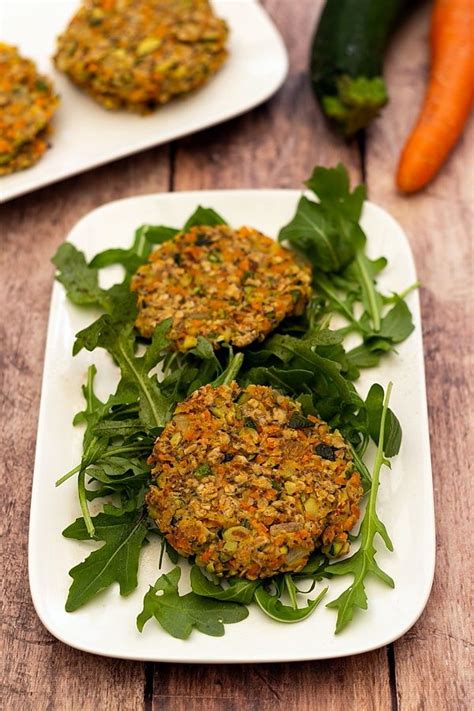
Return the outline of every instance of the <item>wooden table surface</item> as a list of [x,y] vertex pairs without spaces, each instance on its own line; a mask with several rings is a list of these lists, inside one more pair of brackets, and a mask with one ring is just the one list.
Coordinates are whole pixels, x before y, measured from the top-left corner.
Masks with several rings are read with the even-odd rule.
[[[316,0],[268,0],[264,3],[284,37],[290,56],[290,73],[283,88],[269,102],[246,115],[212,129],[89,172],[3,205],[0,224],[1,294],[1,376],[3,487],[4,570],[2,595],[5,650],[3,707],[8,711],[27,710],[135,711],[140,709],[206,711],[348,709],[457,711],[469,707],[468,561],[471,556],[466,463],[472,460],[468,429],[472,421],[472,378],[468,377],[472,346],[472,246],[473,122],[437,180],[421,194],[408,198],[396,194],[392,182],[399,149],[419,106],[427,71],[428,8],[422,8],[410,18],[393,42],[387,60],[387,75],[392,101],[360,145],[348,145],[328,131],[309,91],[306,70],[310,30],[322,5]],[[75,222],[90,210],[110,200],[143,193],[204,188],[298,187],[316,163],[332,165],[344,161],[355,181],[366,180],[370,198],[389,210],[406,230],[414,252],[420,279],[437,525],[437,569],[431,597],[418,623],[403,637],[387,647],[359,656],[320,662],[239,666],[204,666],[139,663],[95,657],[69,648],[50,636],[36,616],[30,598],[27,575],[28,516],[44,346],[53,273],[50,258]]]

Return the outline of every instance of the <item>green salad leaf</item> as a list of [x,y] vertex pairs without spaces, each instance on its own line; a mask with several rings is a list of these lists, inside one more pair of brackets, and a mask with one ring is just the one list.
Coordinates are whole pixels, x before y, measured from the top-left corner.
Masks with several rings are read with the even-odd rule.
[[[377,445],[380,441],[381,422],[385,409],[383,388],[378,384],[373,384],[370,389],[366,399],[366,410],[368,418],[368,427],[370,435]],[[399,453],[401,444],[402,434],[401,426],[396,416],[391,409],[387,407],[386,410],[383,438],[384,456],[390,458]]]
[[122,376],[117,391],[123,402],[139,402],[139,413],[141,422],[147,429],[163,427],[169,416],[169,404],[166,397],[161,393],[156,374],[150,376],[150,372],[160,360],[161,351],[167,346],[168,342],[165,334],[169,330],[170,321],[162,323],[155,331],[149,348],[143,356],[138,357],[135,353],[135,346],[136,336],[133,323],[115,324],[109,315],[104,315],[95,322],[96,326],[92,339],[87,338],[82,341],[83,346],[88,350],[93,350],[98,347],[103,348],[108,351],[120,368]]
[[399,300],[387,314],[382,318],[379,333],[379,337],[389,340],[394,344],[402,343],[411,334],[414,329],[411,313],[407,305],[403,300]]
[[255,593],[261,582],[238,578],[231,578],[227,580],[228,586],[224,587],[214,583],[207,578],[198,566],[194,565],[191,570],[190,579],[192,591],[198,595],[219,600],[236,602],[247,605],[251,603],[254,597]]
[[100,269],[111,265],[118,264],[122,265],[125,269],[127,275],[131,276],[138,268],[142,264],[146,261],[154,245],[159,245],[173,238],[179,231],[178,229],[161,225],[150,225],[146,224],[141,226],[136,230],[133,245],[128,249],[112,248],[99,253],[90,262],[89,267],[95,269]]
[[332,564],[327,567],[327,572],[333,575],[343,575],[350,574],[354,577],[351,585],[336,599],[327,604],[328,608],[337,610],[336,634],[342,631],[352,619],[356,608],[367,609],[367,596],[365,588],[366,577],[371,574],[389,586],[394,588],[394,580],[380,568],[376,561],[376,551],[374,540],[377,534],[381,537],[389,551],[393,551],[393,546],[385,526],[378,517],[376,510],[376,501],[379,484],[379,478],[382,465],[386,462],[384,450],[385,427],[392,384],[390,383],[387,388],[380,420],[379,439],[367,506],[360,529],[360,537],[361,541],[359,550],[349,558]]
[[[337,313],[344,317],[348,323],[344,333],[354,331],[362,337],[362,343],[346,355],[354,369],[376,366],[382,356],[408,337],[413,329],[411,314],[404,300],[417,284],[408,287],[403,294],[394,294],[388,297],[377,290],[376,277],[386,267],[387,261],[382,257],[372,261],[365,253],[366,237],[359,224],[365,193],[364,186],[358,186],[350,193],[348,173],[341,164],[332,169],[317,167],[306,184],[318,198],[317,202],[303,196],[299,202],[294,218],[280,231],[279,240],[286,241],[297,251],[304,255],[313,266],[313,287],[322,298],[321,311],[328,313]],[[355,308],[359,304],[363,310],[360,316]],[[395,303],[387,313],[386,306]]]
[[278,594],[274,595],[269,592],[265,586],[259,586],[255,592],[255,599],[259,607],[267,616],[276,621],[284,623],[296,623],[308,618],[314,612],[321,601],[328,591],[327,587],[323,589],[315,599],[308,601],[306,606],[300,607],[284,605],[280,600]]
[[358,223],[365,195],[364,186],[358,186],[352,194],[349,189],[349,179],[345,169],[340,163],[335,169],[315,168],[311,177],[305,184],[319,197],[319,202],[315,202],[303,196],[298,203],[296,214],[290,223],[280,230],[279,241],[288,241],[292,248],[303,254],[322,272],[338,272],[354,259],[357,249],[365,247],[365,236]]
[[183,230],[186,231],[195,226],[203,226],[227,225],[227,223],[223,217],[213,209],[199,206],[184,224]]
[[[66,611],[71,612],[84,605],[98,593],[115,582],[119,582],[120,594],[125,596],[131,593],[137,586],[137,573],[140,552],[147,530],[143,512],[127,512],[119,516],[113,516],[101,513],[93,519],[95,533],[94,540],[105,541],[105,545],[93,552],[81,563],[68,571],[73,580],[66,603]],[[90,536],[83,519],[78,519],[62,533],[65,537],[83,540]]]
[[293,364],[297,368],[310,369],[313,375],[318,374],[321,380],[333,385],[342,400],[351,403],[355,391],[351,383],[341,375],[341,365],[335,360],[323,357],[312,346],[310,342],[285,335],[276,334],[267,341],[265,348],[266,352],[274,355],[286,365]]
[[91,269],[87,264],[84,254],[70,243],[66,242],[60,246],[52,260],[58,271],[56,278],[64,287],[68,297],[74,304],[81,305],[97,306],[107,309],[109,301],[106,292],[99,286],[98,269]]
[[226,602],[197,595],[193,592],[180,596],[178,590],[178,584],[181,574],[181,570],[178,566],[171,571],[161,576],[145,595],[143,603],[143,609],[137,618],[137,628],[141,632],[147,621],[154,617],[164,630],[174,637],[180,639],[187,639],[194,628],[203,633],[212,636],[223,636],[225,632],[224,625],[240,622],[248,616],[248,611],[245,606],[234,602]]

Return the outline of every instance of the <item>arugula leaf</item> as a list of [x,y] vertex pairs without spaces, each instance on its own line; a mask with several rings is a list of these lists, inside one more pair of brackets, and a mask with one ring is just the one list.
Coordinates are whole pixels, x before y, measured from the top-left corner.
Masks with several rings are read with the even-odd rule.
[[324,572],[327,565],[328,559],[319,551],[317,551],[311,555],[308,561],[304,567],[299,573],[295,574],[295,577],[306,577],[311,576],[316,579],[320,579],[324,576]]
[[[379,441],[382,417],[384,410],[384,395],[383,388],[378,384],[373,384],[370,389],[366,399],[366,409],[368,420],[368,432],[377,445]],[[396,416],[390,408],[386,409],[385,422],[383,438],[384,448],[384,455],[390,458],[398,454],[401,445],[402,433],[401,426]]]
[[[406,339],[413,329],[410,311],[403,300],[411,291],[411,287],[398,296],[385,297],[376,288],[375,277],[386,267],[387,261],[384,257],[374,260],[369,259],[365,253],[366,238],[359,224],[365,193],[364,186],[358,186],[351,194],[347,172],[341,164],[333,169],[317,167],[306,184],[319,198],[319,203],[302,196],[293,220],[280,231],[279,240],[287,239],[292,247],[306,256],[313,266],[315,292],[321,294],[323,301],[319,308],[323,314],[330,309],[341,314],[349,322],[345,332],[356,331],[363,337],[363,344],[347,355],[352,380],[358,377],[358,368],[376,366],[383,354],[393,349],[393,345]],[[354,306],[359,301],[365,309],[360,318],[355,315]],[[396,302],[390,313],[384,314],[384,305]]]
[[145,224],[138,228],[135,233],[135,237],[132,246],[128,249],[115,248],[106,250],[97,254],[90,263],[88,267],[99,269],[115,264],[121,264],[129,275],[133,274],[138,268],[142,264],[146,261],[152,249],[152,245],[161,244],[173,238],[179,231],[178,229],[160,225],[158,226]]
[[380,330],[378,335],[382,338],[388,339],[395,344],[402,342],[411,334],[414,329],[411,313],[407,305],[403,300],[399,300],[393,307],[384,317],[381,322]]
[[[105,541],[105,545],[93,552],[81,563],[70,570],[69,574],[73,579],[69,592],[65,608],[67,612],[72,612],[85,604],[99,592],[115,582],[119,583],[121,595],[128,595],[137,585],[137,572],[140,551],[147,531],[144,514],[133,512],[117,516],[112,516],[102,513],[94,518],[95,540]],[[83,540],[89,536],[83,519],[78,519],[62,533],[65,537]]]
[[187,639],[194,628],[205,634],[213,636],[223,636],[225,632],[224,625],[240,622],[248,616],[248,611],[245,606],[232,602],[224,602],[199,596],[192,592],[180,597],[178,587],[181,571],[179,567],[175,567],[170,573],[164,574],[156,581],[155,585],[150,587],[144,598],[142,611],[137,618],[137,628],[141,632],[146,622],[153,617],[157,620],[164,630],[176,638]]
[[200,206],[198,206],[194,213],[189,217],[184,226],[183,231],[188,231],[191,227],[204,225],[206,226],[227,225],[227,223],[222,216],[219,215],[216,211],[211,208],[207,208]]
[[359,250],[357,250],[354,262],[357,276],[360,284],[361,294],[361,300],[371,320],[373,329],[376,333],[380,330],[381,320],[381,313],[383,305],[383,301],[381,296],[376,290],[371,272],[369,259]]
[[211,382],[214,388],[221,385],[228,384],[235,380],[244,362],[244,353],[233,354],[231,350],[230,353],[227,367],[216,379]]
[[392,384],[389,383],[385,397],[380,422],[379,439],[368,502],[360,530],[361,545],[358,551],[349,558],[327,566],[327,572],[333,575],[353,574],[353,583],[336,599],[327,604],[328,608],[337,610],[336,634],[343,630],[352,619],[356,608],[367,609],[367,595],[365,589],[365,579],[370,573],[392,588],[394,584],[393,579],[379,567],[375,559],[376,553],[374,542],[376,534],[380,535],[389,551],[394,549],[385,526],[380,520],[376,512],[376,501],[379,484],[379,478],[381,467],[386,461],[384,453],[384,440],[385,426]]
[[392,345],[387,341],[383,339],[371,339],[366,341],[346,353],[347,358],[352,365],[358,368],[366,368],[378,366],[382,354],[392,350]]
[[[148,476],[150,468],[143,460],[132,457],[115,456],[111,455],[100,459],[96,464],[89,467],[87,471],[88,475],[100,482],[110,484],[118,481],[122,484],[129,479],[134,482],[140,481],[140,477]],[[147,447],[150,448],[150,443],[147,443]],[[130,475],[125,479],[123,478],[127,475]]]
[[156,375],[149,376],[150,370],[155,366],[160,353],[166,341],[163,330],[169,329],[169,323],[156,329],[149,349],[144,356],[139,357],[135,356],[135,335],[133,323],[115,324],[109,315],[105,314],[96,323],[93,338],[83,338],[82,345],[88,350],[93,350],[97,347],[103,348],[109,352],[120,367],[122,378],[117,389],[122,401],[133,402],[139,400],[140,420],[147,429],[164,427],[169,415],[169,402],[160,390]]
[[224,588],[220,585],[216,585],[207,578],[198,566],[194,565],[191,569],[190,579],[191,583],[192,591],[198,595],[211,598],[218,600],[238,602],[242,604],[249,605],[253,600],[256,589],[261,585],[261,581],[251,581],[246,579],[236,578],[228,578],[228,587]]
[[[339,286],[348,290],[356,288],[359,280],[358,267],[356,263],[352,261],[344,271],[342,275],[343,279],[338,278],[337,282]],[[363,258],[365,270],[370,279],[374,280],[386,267],[389,261],[384,257],[380,257],[372,260],[364,253]]]
[[[104,406],[94,393],[94,379],[97,373],[96,368],[93,364],[88,370],[86,385],[83,388],[83,394],[86,401],[86,407],[84,411],[79,414],[79,420],[86,422],[86,428],[83,439],[83,453],[78,473],[78,497],[85,524],[90,536],[94,536],[94,527],[88,507],[85,483],[85,471],[93,459],[99,457],[105,449],[105,444],[94,435],[93,431],[94,427],[104,410]],[[78,419],[76,415],[75,423]]]
[[306,256],[313,266],[323,272],[339,272],[353,260],[358,249],[363,248],[365,241],[365,236],[358,223],[365,195],[364,186],[358,186],[351,194],[349,190],[349,180],[345,168],[340,164],[335,169],[315,168],[312,177],[305,183],[321,200],[315,203],[304,196],[299,201],[295,215],[291,222],[280,230],[278,240],[283,241],[287,240],[294,249]]
[[[97,372],[95,365],[93,365],[88,368],[86,384],[82,386],[83,395],[86,401],[86,406],[85,410],[77,413],[73,420],[73,425],[86,424],[86,428],[83,439],[83,452],[80,464],[65,474],[54,484],[58,486],[75,474],[85,470],[91,462],[100,457],[105,450],[106,446],[104,442],[99,441],[94,432],[95,427],[106,407],[95,395],[93,385],[95,376]],[[86,504],[82,498],[81,506],[92,536],[93,528]],[[84,488],[84,481],[82,481],[81,488]]]
[[324,588],[314,600],[308,600],[307,606],[300,608],[284,605],[279,599],[279,595],[273,595],[266,590],[265,586],[261,585],[255,592],[255,599],[261,610],[268,616],[274,620],[284,623],[296,623],[308,618],[313,613],[320,602],[327,592],[328,588]]
[[55,278],[65,287],[68,298],[74,303],[78,305],[92,305],[107,308],[109,301],[106,292],[99,286],[98,277],[98,271],[89,267],[83,253],[78,250],[73,244],[66,242],[60,246],[52,260],[59,272]]
[[351,401],[353,395],[354,389],[342,375],[340,365],[334,361],[323,357],[318,354],[305,342],[290,336],[276,334],[278,335],[273,336],[266,342],[265,347],[266,351],[275,355],[284,363],[288,366],[289,362],[295,359],[295,366],[300,364],[303,369],[309,365],[312,369],[317,371],[326,379],[335,386],[340,396],[346,401]]
[[[179,555],[175,549],[164,539],[164,543],[166,552],[171,562],[176,565],[179,559]],[[160,567],[161,569],[161,564]]]
[[[119,264],[123,266],[130,277],[148,258],[153,246],[162,244],[176,236],[181,230],[169,226],[144,224],[136,230],[133,244],[129,249],[115,248],[105,250],[97,254],[90,262],[89,268],[100,269],[115,264]],[[183,228],[184,232],[193,226],[227,224],[223,218],[211,208],[206,208],[199,206],[186,222]]]
[[296,214],[292,221],[280,230],[278,237],[279,241],[288,241],[292,248],[301,253],[313,264],[324,272],[339,271],[354,257],[354,250],[352,246],[341,239],[322,207],[318,204],[303,196],[299,201]]
[[145,224],[138,228],[135,234],[135,249],[137,253],[143,256],[148,256],[148,246],[146,242],[152,245],[158,245],[168,241],[178,234],[180,230],[171,226]]
[[189,352],[193,355],[195,355],[203,360],[211,362],[212,367],[216,368],[217,372],[220,373],[222,369],[213,347],[210,341],[202,336],[198,336],[197,341],[197,345]]
[[283,391],[291,393],[298,389],[306,383],[311,383],[314,379],[314,374],[311,370],[297,369],[289,369],[271,367],[255,367],[248,370],[242,380],[244,386],[248,384],[270,385]]
[[140,420],[133,418],[134,419],[114,420],[104,420],[95,425],[93,432],[96,436],[100,436],[109,438],[114,437],[121,436],[125,437],[144,432],[144,427]]
[[335,168],[327,168],[320,166],[315,167],[311,176],[304,184],[316,194],[320,201],[330,206],[333,211],[344,215],[344,217],[353,221],[358,221],[361,215],[366,192],[364,185],[357,186],[351,194],[348,172],[340,162]]

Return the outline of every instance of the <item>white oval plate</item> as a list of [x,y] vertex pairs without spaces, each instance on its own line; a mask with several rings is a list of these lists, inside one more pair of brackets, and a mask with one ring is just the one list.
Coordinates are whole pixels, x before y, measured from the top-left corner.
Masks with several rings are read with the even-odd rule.
[[[71,426],[73,415],[83,407],[81,389],[89,364],[97,363],[99,396],[108,394],[116,381],[116,369],[105,351],[83,352],[73,359],[71,355],[74,334],[96,318],[91,310],[78,308],[67,301],[62,286],[56,283],[53,289],[45,362],[32,496],[29,541],[29,571],[32,596],[39,617],[50,632],[65,643],[88,652],[122,658],[176,662],[271,662],[329,658],[364,652],[384,645],[403,635],[419,617],[427,601],[434,573],[435,541],[432,484],[419,302],[416,292],[407,298],[417,327],[408,340],[400,345],[398,354],[386,357],[379,368],[364,371],[357,388],[365,394],[372,382],[394,383],[391,405],[401,421],[404,439],[400,455],[394,459],[392,471],[383,468],[377,509],[392,538],[395,551],[389,554],[378,541],[378,563],[396,580],[394,591],[370,578],[367,585],[369,610],[357,611],[353,621],[340,635],[334,635],[336,614],[322,604],[311,618],[292,626],[273,622],[253,606],[245,622],[227,626],[224,638],[207,637],[195,631],[186,642],[169,637],[151,620],[140,635],[134,621],[141,608],[144,594],[160,573],[158,569],[159,543],[152,543],[142,551],[138,588],[128,598],[121,598],[115,584],[83,608],[71,614],[63,610],[70,581],[68,570],[85,558],[97,544],[64,539],[60,532],[80,514],[76,493],[76,481],[70,480],[57,489],[53,482],[80,461],[82,430]],[[199,204],[214,208],[233,225],[249,224],[274,237],[292,216],[301,193],[293,190],[227,191],[189,192],[142,196],[109,203],[90,213],[75,226],[68,238],[90,258],[103,248],[130,246],[134,230],[143,223],[181,225]],[[368,238],[368,251],[371,257],[385,255],[390,263],[379,282],[383,289],[400,291],[417,279],[409,244],[400,226],[380,207],[366,202],[362,223]],[[349,578],[331,580],[327,602],[349,585]],[[118,275],[113,270],[107,276],[113,281]]]
[[206,128],[245,112],[268,99],[282,84],[288,69],[287,53],[281,37],[267,14],[255,0],[212,0],[216,13],[227,20],[230,28],[228,61],[209,83],[191,95],[177,99],[148,116],[138,116],[123,111],[108,112],[77,88],[62,74],[56,71],[51,61],[57,37],[79,5],[79,0],[3,0],[0,7],[1,40],[18,46],[22,54],[35,60],[40,70],[51,76],[62,101],[53,121],[52,147],[33,168],[0,178],[0,202],[4,201],[99,165]]

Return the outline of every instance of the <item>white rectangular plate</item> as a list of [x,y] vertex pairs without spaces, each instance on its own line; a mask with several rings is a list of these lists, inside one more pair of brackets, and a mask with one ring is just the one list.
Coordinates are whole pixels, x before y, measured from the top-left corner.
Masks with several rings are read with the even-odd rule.
[[167,142],[229,119],[254,107],[269,98],[281,85],[287,73],[288,63],[286,50],[279,34],[269,17],[255,0],[212,0],[215,11],[228,22],[230,29],[228,59],[220,71],[204,87],[188,96],[175,100],[148,116],[139,116],[122,111],[108,112],[76,87],[62,74],[56,71],[51,60],[55,50],[56,37],[66,26],[71,16],[80,4],[79,0],[3,0],[0,9],[1,40],[18,46],[21,54],[35,60],[40,70],[51,76],[62,101],[53,121],[52,147],[33,168],[0,178],[0,202],[7,200],[88,169],[149,147]]
[[[394,383],[391,405],[402,423],[404,438],[400,455],[394,459],[393,470],[383,469],[378,503],[379,515],[386,524],[395,546],[391,554],[377,541],[379,564],[396,580],[394,591],[372,579],[368,581],[369,610],[357,612],[351,626],[335,637],[335,612],[321,605],[312,617],[295,625],[274,623],[252,605],[249,618],[241,623],[227,626],[225,636],[217,639],[194,632],[186,642],[169,637],[151,620],[140,635],[134,624],[147,588],[158,578],[159,543],[155,542],[143,549],[140,565],[138,590],[122,599],[115,584],[81,609],[69,615],[63,610],[70,582],[68,570],[87,556],[97,544],[63,539],[60,532],[79,515],[75,481],[70,480],[57,489],[53,482],[80,460],[82,430],[71,426],[72,416],[84,406],[80,390],[90,363],[97,363],[99,395],[106,395],[116,383],[116,368],[105,351],[83,352],[73,359],[71,353],[75,333],[96,318],[91,310],[78,308],[67,301],[62,285],[54,284],[46,351],[31,507],[29,546],[29,569],[32,597],[39,616],[50,632],[68,645],[97,654],[133,659],[180,662],[269,662],[328,658],[359,653],[385,645],[405,633],[421,614],[429,595],[434,571],[435,539],[432,486],[420,316],[418,296],[413,292],[408,299],[417,329],[398,349],[398,354],[386,357],[380,367],[363,372],[357,388],[365,394],[372,382]],[[197,205],[212,206],[236,227],[246,223],[273,237],[294,213],[300,192],[290,190],[188,192],[142,196],[109,203],[85,216],[74,228],[68,238],[90,258],[105,247],[129,247],[135,228],[144,223],[181,226]],[[383,289],[400,291],[417,279],[409,244],[400,226],[380,207],[366,202],[362,223],[368,237],[368,251],[371,257],[385,255],[390,263],[379,282]],[[349,577],[330,581],[329,601],[349,585]],[[106,276],[112,282],[119,276],[113,269]]]

